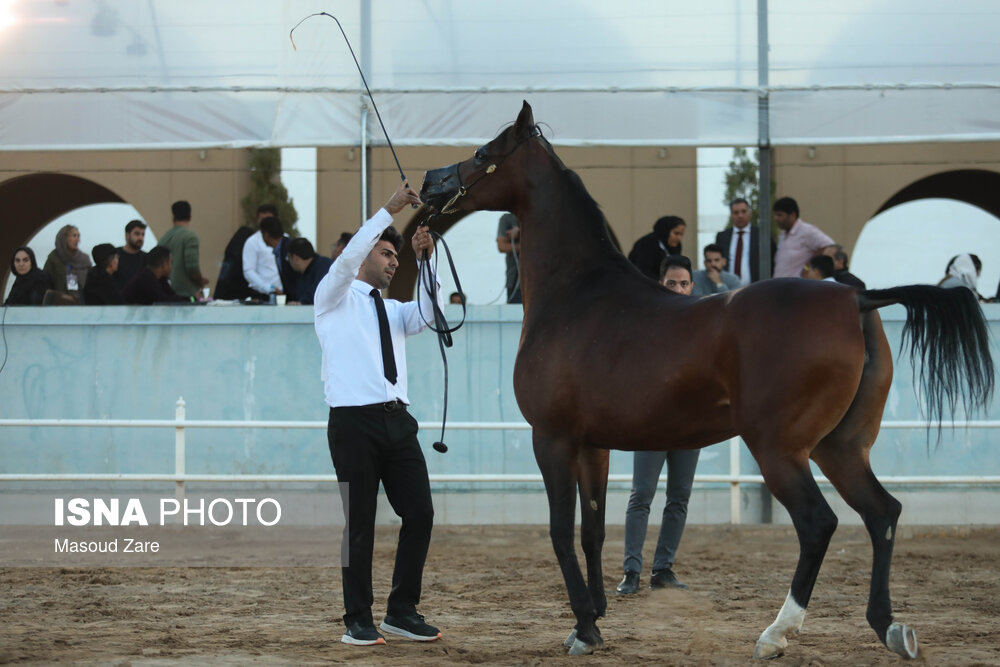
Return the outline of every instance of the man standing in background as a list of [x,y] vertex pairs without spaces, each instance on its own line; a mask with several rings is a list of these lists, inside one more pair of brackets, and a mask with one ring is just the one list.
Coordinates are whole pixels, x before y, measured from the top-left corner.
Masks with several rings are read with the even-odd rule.
[[519,225],[515,216],[510,213],[504,213],[499,220],[497,238],[498,251],[506,255],[506,283],[507,303],[522,303],[521,292],[519,282],[519,274],[518,263],[516,255],[520,252],[519,241]]
[[777,200],[773,206],[774,219],[781,232],[774,264],[773,278],[792,277],[801,277],[802,268],[811,257],[821,254],[826,247],[835,244],[834,240],[817,227],[799,218],[799,208],[796,201],[788,196]]
[[145,258],[147,253],[141,250],[144,244],[146,225],[140,220],[132,220],[125,227],[125,244],[117,249],[119,262],[117,271],[113,274],[114,280],[120,290],[124,291],[125,287],[138,272],[145,268]]
[[[747,199],[737,198],[730,203],[730,219],[732,227],[717,233],[715,244],[722,248],[729,270],[740,279],[742,286],[760,280],[759,239],[759,226],[750,224],[751,213]],[[772,266],[775,252],[775,245],[772,240],[770,247]]]
[[185,297],[197,297],[200,289],[209,283],[200,270],[199,255],[199,240],[196,234],[189,228],[192,215],[191,205],[185,200],[174,202],[172,209],[174,226],[159,240],[159,245],[170,250],[173,266],[170,276],[171,287],[179,295]]

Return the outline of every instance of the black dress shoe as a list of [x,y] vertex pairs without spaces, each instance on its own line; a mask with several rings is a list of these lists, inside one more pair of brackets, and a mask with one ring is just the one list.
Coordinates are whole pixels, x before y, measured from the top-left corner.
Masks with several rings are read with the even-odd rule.
[[650,578],[650,589],[666,588],[671,587],[681,589],[689,589],[688,585],[679,581],[674,574],[671,569],[653,571]]
[[636,594],[638,591],[640,574],[637,572],[625,572],[622,580],[616,588],[616,595],[627,595]]

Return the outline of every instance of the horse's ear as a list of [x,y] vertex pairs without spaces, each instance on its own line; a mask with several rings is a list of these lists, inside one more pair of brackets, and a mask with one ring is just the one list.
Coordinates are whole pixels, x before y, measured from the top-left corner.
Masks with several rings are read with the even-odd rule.
[[535,126],[532,109],[525,99],[521,110],[515,123],[515,136],[520,137],[526,136],[532,132]]

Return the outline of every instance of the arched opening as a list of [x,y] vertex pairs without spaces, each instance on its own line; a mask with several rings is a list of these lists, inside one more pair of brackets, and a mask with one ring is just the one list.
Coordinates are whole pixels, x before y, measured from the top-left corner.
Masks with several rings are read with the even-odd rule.
[[[491,211],[477,211],[456,222],[442,236],[451,250],[461,285],[469,305],[495,305],[506,303],[506,290],[505,286],[506,266],[505,255],[498,250],[496,242],[498,220],[503,213]],[[451,272],[446,267],[446,256],[438,257],[438,267],[441,290],[447,304],[447,298],[456,288]],[[410,297],[415,299],[417,286],[415,285]]]
[[887,201],[862,229],[855,246],[851,263],[851,271],[867,282],[868,288],[881,288],[904,284],[935,284],[942,278],[949,259],[960,253],[975,253],[983,260],[983,267],[977,290],[985,297],[996,296],[1000,274],[1000,174],[975,170],[964,170],[931,176],[907,186]]
[[[122,198],[102,185],[76,176],[54,173],[40,173],[13,178],[0,184],[0,197],[5,215],[3,232],[0,236],[0,257],[4,259],[2,272],[4,288],[9,280],[9,260],[14,249],[27,243],[45,226],[67,213],[93,204],[124,203]],[[34,248],[41,264],[51,248]]]
[[919,180],[902,189],[889,199],[876,212],[875,216],[896,206],[916,200],[925,199],[949,199],[967,203],[990,213],[995,217],[1000,218],[1000,173],[984,170],[955,170],[932,175]]

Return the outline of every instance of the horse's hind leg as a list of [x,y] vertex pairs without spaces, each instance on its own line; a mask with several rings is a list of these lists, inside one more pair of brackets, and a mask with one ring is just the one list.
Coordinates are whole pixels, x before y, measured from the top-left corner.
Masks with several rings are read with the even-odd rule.
[[813,457],[847,503],[860,514],[869,533],[873,549],[873,557],[869,599],[866,617],[879,639],[891,650],[907,658],[917,658],[918,651],[915,633],[905,625],[894,623],[889,590],[889,576],[897,523],[901,510],[901,504],[886,491],[874,476],[865,457],[855,453],[846,452],[825,440],[820,446],[822,453],[813,452]]
[[569,595],[571,607],[577,620],[574,639],[570,647],[570,653],[575,655],[591,653],[603,644],[596,626],[597,611],[579,565],[574,545],[576,497],[576,459],[578,447],[568,442],[546,437],[535,431],[533,435],[534,453],[544,481],[549,503],[550,515],[550,535]]
[[865,314],[864,326],[867,358],[859,389],[851,406],[841,423],[813,449],[811,456],[847,503],[862,517],[873,544],[873,561],[867,619],[881,641],[891,650],[907,658],[917,658],[918,650],[915,633],[904,625],[893,622],[892,609],[888,584],[897,522],[902,505],[883,488],[870,468],[868,453],[878,433],[881,417],[892,376],[891,352],[875,313]]
[[787,637],[800,630],[817,576],[831,538],[837,526],[837,518],[822,495],[809,469],[807,461],[773,455],[765,459],[758,458],[767,486],[789,512],[799,540],[800,555],[788,595],[776,619],[760,636],[754,650],[754,658],[773,658],[782,654],[787,644]]

